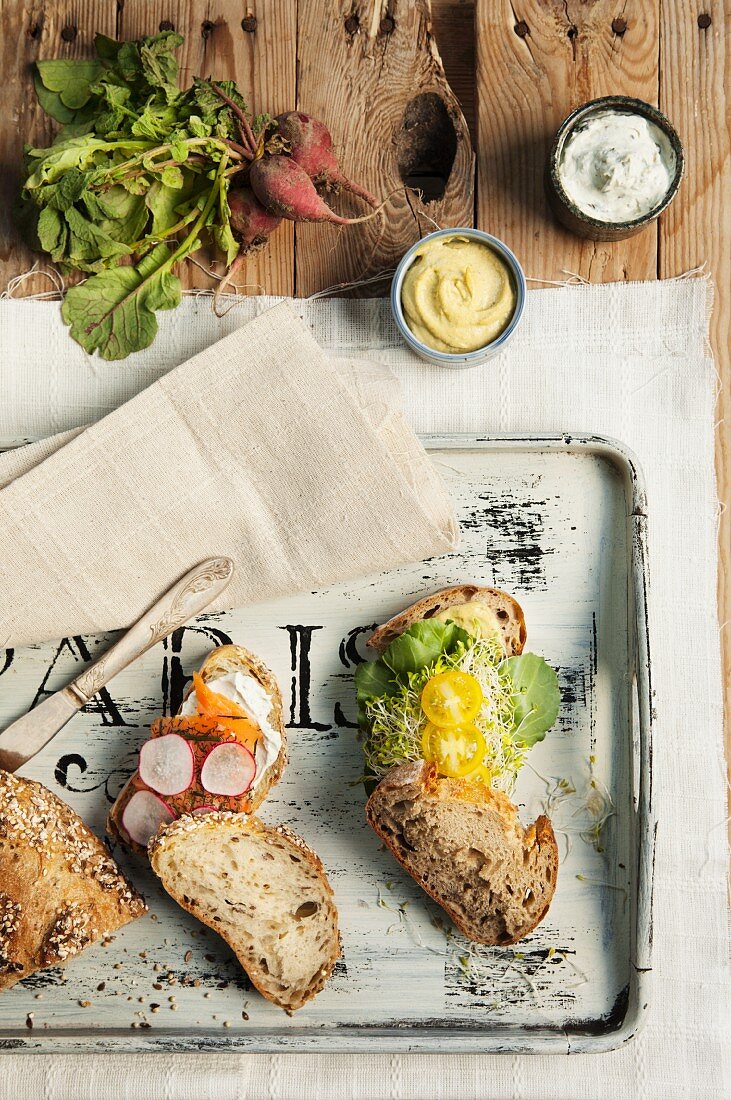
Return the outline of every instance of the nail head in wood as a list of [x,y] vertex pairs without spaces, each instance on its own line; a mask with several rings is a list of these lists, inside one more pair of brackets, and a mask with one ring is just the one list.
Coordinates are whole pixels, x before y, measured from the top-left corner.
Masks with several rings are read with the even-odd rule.
[[699,14],[697,21],[698,27],[704,30],[711,26],[712,20],[710,14],[704,12],[704,13]]
[[78,28],[73,25],[65,25],[61,31],[61,37],[63,41],[68,42],[74,41],[78,34]]
[[395,28],[395,21],[392,16],[388,15],[381,20],[379,28],[379,35],[386,36],[392,34]]
[[523,38],[530,36],[530,29],[528,25],[524,20],[519,20],[514,27],[514,32],[518,37]]
[[355,13],[351,13],[346,19],[344,25],[347,34],[354,35],[358,32],[360,25],[360,21],[358,15]]
[[257,17],[250,13],[241,21],[242,30],[247,33],[254,33],[257,28]]
[[169,20],[162,20],[159,24],[159,32],[170,31],[175,31],[175,26],[173,22]]
[[626,20],[622,16],[614,18],[611,25],[611,28],[614,34],[621,37],[625,34],[628,25]]
[[215,24],[210,20],[204,20],[201,25],[201,31],[203,39],[207,39],[211,34],[215,28]]

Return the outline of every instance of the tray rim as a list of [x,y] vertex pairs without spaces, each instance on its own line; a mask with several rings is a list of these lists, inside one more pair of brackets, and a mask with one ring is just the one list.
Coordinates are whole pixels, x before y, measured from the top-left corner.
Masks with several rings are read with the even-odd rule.
[[652,980],[652,917],[656,828],[653,806],[653,737],[654,715],[647,600],[649,588],[646,485],[640,465],[632,450],[617,440],[597,434],[566,432],[562,433],[431,433],[418,436],[427,452],[441,450],[511,450],[572,452],[604,459],[620,473],[631,508],[628,516],[630,557],[629,568],[634,616],[630,616],[637,695],[638,740],[631,767],[637,779],[637,800],[632,825],[636,854],[634,907],[630,946],[631,973],[626,1006],[615,1028],[609,1019],[603,1032],[590,1029],[504,1026],[468,1031],[460,1027],[378,1027],[306,1028],[298,1032],[273,1034],[271,1029],[255,1029],[244,1035],[226,1036],[208,1027],[192,1035],[112,1028],[93,1034],[83,1029],[29,1033],[23,1036],[0,1029],[0,1054],[87,1053],[204,1053],[208,1052],[307,1053],[575,1054],[604,1052],[620,1047],[637,1035],[647,1016]]

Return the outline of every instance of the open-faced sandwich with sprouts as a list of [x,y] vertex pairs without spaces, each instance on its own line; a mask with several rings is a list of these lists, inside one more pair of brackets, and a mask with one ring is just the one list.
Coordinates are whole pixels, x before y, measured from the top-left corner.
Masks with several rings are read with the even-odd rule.
[[378,660],[359,665],[356,674],[358,709],[366,765],[365,778],[372,791],[366,809],[368,821],[404,867],[443,908],[467,937],[484,944],[510,944],[527,935],[545,916],[554,893],[558,864],[557,846],[549,818],[542,816],[525,830],[510,799],[520,769],[531,747],[541,740],[557,719],[560,699],[556,673],[541,656],[524,652],[526,633],[523,611],[512,597],[496,589],[465,585],[445,589],[416,603],[377,629],[368,642],[379,654]]

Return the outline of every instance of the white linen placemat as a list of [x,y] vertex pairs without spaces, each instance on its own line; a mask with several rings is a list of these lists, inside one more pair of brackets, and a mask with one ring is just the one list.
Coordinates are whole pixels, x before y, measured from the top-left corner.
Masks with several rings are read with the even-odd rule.
[[[308,1100],[312,1098],[493,1100],[650,1100],[712,1100],[731,1095],[731,1016],[726,899],[726,801],[718,625],[716,619],[716,503],[713,438],[716,379],[706,340],[711,289],[704,280],[571,287],[531,292],[523,328],[500,358],[472,371],[453,372],[420,364],[399,342],[385,302],[295,301],[292,306],[308,321],[321,344],[343,358],[369,356],[391,365],[403,385],[405,412],[418,432],[595,432],[620,439],[637,453],[648,483],[651,636],[656,697],[656,805],[659,822],[655,890],[654,997],[645,1031],[621,1050],[607,1054],[569,1057],[431,1056],[185,1055],[22,1057],[0,1052],[0,1100],[98,1100],[99,1096],[139,1100]],[[212,317],[209,298],[187,299],[176,313],[161,315],[161,334],[151,350],[118,365],[89,359],[69,339],[53,303],[0,302],[0,444],[42,437],[99,418],[164,372],[273,304],[273,299],[243,299],[221,322]]]

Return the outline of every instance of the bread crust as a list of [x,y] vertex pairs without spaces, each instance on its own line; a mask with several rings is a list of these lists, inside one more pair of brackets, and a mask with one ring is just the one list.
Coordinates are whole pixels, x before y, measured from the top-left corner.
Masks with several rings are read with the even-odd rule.
[[380,654],[396,638],[415,623],[425,620],[450,607],[461,606],[476,601],[487,603],[496,613],[500,622],[501,631],[508,656],[519,655],[523,650],[527,636],[524,613],[518,602],[510,595],[499,589],[466,584],[445,588],[419,600],[377,628],[366,643]]
[[259,993],[273,1003],[291,1013],[297,1010],[320,992],[327,982],[341,953],[340,936],[336,934],[331,950],[315,981],[297,1002],[279,1000],[266,988],[263,970],[238,954],[235,946],[223,930],[206,918],[202,909],[193,898],[169,890],[161,873],[160,854],[167,845],[181,841],[193,831],[205,831],[218,832],[223,824],[234,822],[239,829],[253,832],[266,840],[281,838],[295,847],[316,873],[325,892],[336,930],[338,926],[338,915],[334,900],[334,895],[321,860],[301,837],[285,826],[268,826],[255,816],[221,811],[217,811],[195,817],[187,815],[160,829],[150,842],[148,850],[152,868],[177,903],[224,939],[235,953],[240,964]]
[[[225,645],[216,648],[209,653],[200,667],[199,674],[206,683],[235,671],[247,673],[255,677],[267,692],[273,702],[269,720],[281,735],[281,749],[276,759],[266,771],[262,781],[236,801],[238,812],[251,813],[261,805],[271,789],[280,779],[287,760],[287,743],[281,691],[273,673],[259,657],[241,645]],[[136,770],[122,789],[110,810],[106,825],[107,833],[138,855],[147,856],[147,850],[129,837],[122,824],[122,816],[127,803],[138,789],[146,789]],[[186,690],[184,699],[188,698],[194,687],[191,683]]]
[[484,784],[463,779],[439,777],[435,764],[424,761],[413,761],[395,768],[384,777],[370,796],[366,805],[366,819],[397,860],[429,896],[443,908],[460,931],[471,941],[496,946],[498,941],[489,937],[479,937],[454,907],[432,887],[403,856],[387,832],[381,828],[379,816],[379,803],[386,792],[418,786],[423,797],[444,800],[461,800],[476,804],[491,805],[503,820],[506,833],[517,831],[525,843],[548,852],[551,887],[545,904],[537,914],[526,922],[515,936],[500,939],[499,946],[509,946],[528,936],[546,916],[555,891],[559,860],[558,847],[550,819],[542,814],[524,831],[519,821],[517,808],[503,792],[489,790]]
[[84,948],[148,911],[144,900],[122,874],[104,846],[68,805],[39,783],[0,771],[0,992],[37,970],[50,966],[64,965]]

